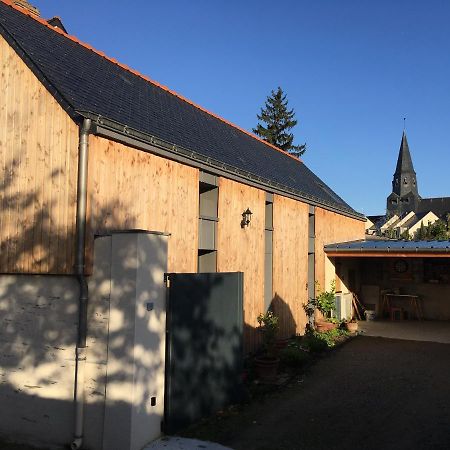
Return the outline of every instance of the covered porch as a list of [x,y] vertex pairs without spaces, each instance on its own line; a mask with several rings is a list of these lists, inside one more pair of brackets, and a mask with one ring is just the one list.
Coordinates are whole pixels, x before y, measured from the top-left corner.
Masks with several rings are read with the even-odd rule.
[[[443,329],[450,328],[450,260],[450,241],[404,241],[382,240],[362,240],[325,245],[325,252],[335,272],[337,289],[343,292],[354,292],[367,310],[375,312],[376,319],[391,322],[409,322],[414,324],[413,329],[419,330],[418,323],[425,321],[446,321],[442,325]],[[391,328],[388,323],[384,328],[376,324],[368,324],[367,332],[374,333],[381,332],[389,334]],[[430,333],[428,325],[422,325],[425,338]],[[408,336],[409,325],[405,324],[403,335]],[[447,340],[449,336],[441,338]]]
[[379,337],[391,339],[398,339],[412,341],[432,342],[446,344],[450,344],[450,323],[446,321],[425,320],[420,322],[406,320],[402,321],[378,320],[373,321],[363,321],[359,323],[359,331],[363,336],[374,337]]

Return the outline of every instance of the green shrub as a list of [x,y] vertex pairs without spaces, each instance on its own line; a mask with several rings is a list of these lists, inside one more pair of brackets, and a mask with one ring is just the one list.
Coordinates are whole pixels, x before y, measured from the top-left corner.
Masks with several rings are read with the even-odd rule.
[[319,293],[316,299],[316,306],[318,310],[322,313],[325,318],[331,318],[332,311],[335,307],[335,281],[333,280],[330,284],[330,291],[322,291],[318,282],[316,280],[317,291],[318,289]]
[[319,353],[325,351],[328,347],[325,341],[318,336],[316,336],[322,333],[311,332],[307,334],[306,334],[302,340],[302,347],[308,351],[312,352],[313,353]]
[[336,341],[342,337],[350,335],[346,330],[338,329],[334,329],[324,332],[312,331],[306,334],[303,338],[301,342],[301,347],[305,348],[311,352],[316,353],[322,352],[336,345]]
[[283,363],[288,366],[293,367],[299,367],[305,364],[305,363],[309,358],[309,354],[304,350],[297,345],[291,345],[291,344],[280,352],[280,358]]
[[269,356],[274,356],[275,348],[276,334],[279,327],[279,319],[273,312],[269,310],[265,314],[261,314],[256,318],[259,324],[259,328],[263,333],[263,345],[265,353]]

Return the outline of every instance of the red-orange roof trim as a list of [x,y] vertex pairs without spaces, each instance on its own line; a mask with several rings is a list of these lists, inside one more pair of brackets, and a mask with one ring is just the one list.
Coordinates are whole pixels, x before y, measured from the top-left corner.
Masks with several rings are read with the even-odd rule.
[[146,76],[108,56],[104,53],[81,41],[74,36],[66,33],[59,28],[51,26],[47,21],[34,15],[29,11],[15,4],[10,0],[0,0],[1,2],[32,18],[53,31],[58,33],[78,44],[97,54],[105,59],[127,71],[164,90],[183,101],[208,114],[228,125],[244,133],[250,137],[287,156],[298,162],[302,162],[300,159],[273,145],[261,139],[255,135],[208,110],[190,100],[165,86],[151,79]]

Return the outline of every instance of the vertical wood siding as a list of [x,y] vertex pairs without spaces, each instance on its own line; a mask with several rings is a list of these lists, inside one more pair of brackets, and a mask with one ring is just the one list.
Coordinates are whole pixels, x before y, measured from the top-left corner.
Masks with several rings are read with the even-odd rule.
[[315,251],[316,261],[315,265],[316,279],[319,283],[322,289],[328,289],[329,285],[325,287],[325,260],[326,256],[324,250],[324,245],[328,244],[360,239],[364,239],[365,235],[365,222],[354,219],[332,212],[317,207],[315,215]]
[[[244,271],[244,344],[246,352],[255,349],[258,343],[258,333],[254,330],[258,326],[256,318],[264,309],[264,233],[265,211],[265,192],[224,178],[220,178],[218,212],[219,219],[218,226],[218,243],[217,264],[219,272],[236,271]],[[250,225],[241,229],[242,212],[248,208],[253,212]]]
[[90,136],[89,159],[89,236],[88,249],[92,249],[93,233],[102,233],[113,230],[142,229],[170,233],[168,248],[168,270],[172,272],[195,272],[197,268],[199,196],[199,170],[102,138]]
[[69,273],[73,272],[77,168],[78,127],[0,35],[0,273]]
[[274,198],[273,253],[273,305],[276,313],[280,318],[280,337],[288,337],[295,333],[303,333],[307,321],[303,306],[307,299],[308,261],[308,205],[276,194]]

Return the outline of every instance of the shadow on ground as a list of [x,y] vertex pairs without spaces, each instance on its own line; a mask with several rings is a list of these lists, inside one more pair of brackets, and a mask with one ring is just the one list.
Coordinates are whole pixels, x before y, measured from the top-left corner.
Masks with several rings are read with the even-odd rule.
[[306,449],[310,450],[331,448],[336,450],[353,448],[362,449],[450,449],[450,385],[447,380],[450,369],[450,346],[445,344],[364,337],[358,337],[317,362],[302,378],[285,390],[269,395],[233,414],[215,420],[205,427],[190,431],[190,436],[212,440],[237,450]]

